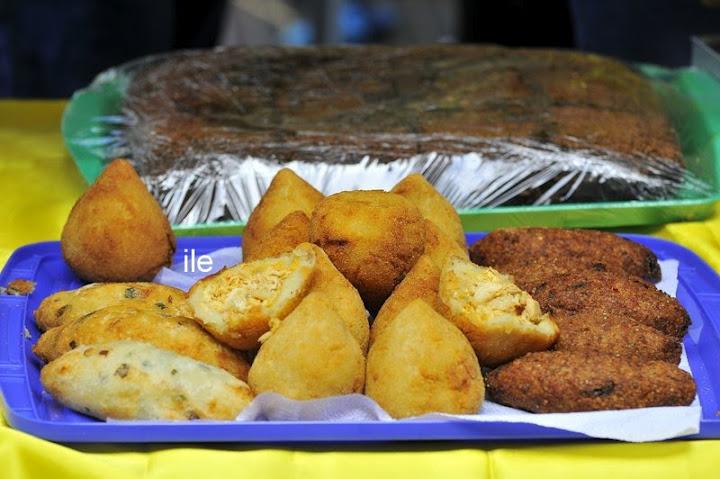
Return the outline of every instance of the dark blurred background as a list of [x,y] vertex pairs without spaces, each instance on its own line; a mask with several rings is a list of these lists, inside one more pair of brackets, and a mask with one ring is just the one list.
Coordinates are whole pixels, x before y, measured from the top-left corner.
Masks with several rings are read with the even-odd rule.
[[690,59],[690,35],[720,33],[720,0],[509,0],[505,1],[439,0],[64,0],[0,0],[0,97],[65,97],[86,85],[100,72],[114,65],[148,54],[184,48],[205,48],[217,45],[368,43],[398,44],[444,42],[478,42],[520,46],[571,48],[602,53],[636,62],[650,62],[672,67],[687,65]]

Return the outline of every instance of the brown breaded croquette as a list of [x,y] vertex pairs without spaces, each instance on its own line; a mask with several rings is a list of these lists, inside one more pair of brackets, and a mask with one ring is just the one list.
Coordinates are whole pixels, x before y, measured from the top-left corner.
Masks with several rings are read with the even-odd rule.
[[596,314],[591,311],[574,315],[556,314],[552,316],[560,330],[559,338],[554,347],[555,351],[571,351],[587,353],[607,354],[612,356],[640,361],[652,361],[657,360],[675,364],[679,363],[682,349],[680,341],[676,338],[666,335],[651,327],[628,319],[624,317],[610,316],[602,312]]
[[640,363],[606,355],[565,352],[540,352],[529,354],[490,372],[487,376],[487,388],[490,397],[498,403],[536,413],[574,412],[669,406],[685,406],[692,403],[696,392],[695,384],[690,374],[666,362],[656,361]]
[[275,256],[292,251],[297,245],[310,241],[310,221],[308,216],[302,211],[294,211],[286,216],[276,225],[269,230],[259,241],[255,246],[248,249],[243,249],[243,261],[247,262]]
[[471,260],[480,265],[491,266],[501,271],[516,275],[521,272],[524,265],[532,266],[535,262],[543,265],[551,263],[558,267],[564,263],[568,264],[567,269],[573,271],[584,269],[618,272],[638,277],[654,283],[660,281],[661,273],[657,259],[654,253],[644,246],[610,233],[591,230],[577,230],[553,228],[506,228],[493,231],[470,247]]
[[587,312],[599,315],[623,317],[654,328],[666,334],[679,339],[683,337],[689,327],[690,319],[686,311],[678,301],[643,280],[625,275],[594,271],[582,271],[574,273],[567,273],[549,277],[528,285],[527,290],[540,304],[543,310],[553,315],[560,312],[570,315]]
[[309,217],[317,203],[325,196],[287,167],[283,168],[276,174],[262,198],[249,217],[243,235],[243,254],[247,257],[254,257],[255,249],[272,228],[282,221],[287,215],[295,211],[301,211]]

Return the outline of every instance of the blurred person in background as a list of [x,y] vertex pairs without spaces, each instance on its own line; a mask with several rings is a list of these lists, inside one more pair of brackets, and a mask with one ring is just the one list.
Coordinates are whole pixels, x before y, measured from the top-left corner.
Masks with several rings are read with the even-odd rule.
[[346,43],[389,43],[478,42],[517,46],[573,48],[610,55],[629,61],[649,62],[667,66],[688,65],[690,58],[690,35],[720,34],[720,0],[478,0],[22,0],[0,0],[0,97],[68,97],[76,90],[85,86],[99,73],[108,68],[145,55],[184,48],[207,48],[217,45],[230,45]]

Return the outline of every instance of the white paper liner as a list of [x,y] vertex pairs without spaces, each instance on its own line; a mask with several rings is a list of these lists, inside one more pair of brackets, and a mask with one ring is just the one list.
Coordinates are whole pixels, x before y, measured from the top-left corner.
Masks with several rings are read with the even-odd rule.
[[[701,415],[701,408],[697,396],[692,404],[685,407],[662,407],[573,413],[536,414],[511,408],[489,401],[484,402],[480,411],[474,415],[456,415],[436,413],[400,420],[405,421],[431,421],[446,420],[476,422],[522,423],[554,428],[587,435],[594,438],[636,442],[659,441],[698,433]],[[356,394],[305,401],[291,400],[274,393],[263,393],[256,397],[253,401],[238,417],[237,421],[334,421],[338,422],[395,421],[380,406],[367,396]],[[220,249],[209,254],[213,261],[213,269],[209,272],[185,273],[183,262],[162,270],[155,278],[156,282],[180,288],[187,291],[196,281],[223,268],[239,263],[242,258],[241,247]],[[678,283],[678,260],[661,260],[662,279],[656,286],[671,296],[675,296]],[[680,368],[690,372],[688,360],[683,347]]]

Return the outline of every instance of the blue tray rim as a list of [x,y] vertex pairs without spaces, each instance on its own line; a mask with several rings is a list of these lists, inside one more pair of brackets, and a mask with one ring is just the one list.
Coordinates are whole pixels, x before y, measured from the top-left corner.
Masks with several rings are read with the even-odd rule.
[[[441,421],[347,422],[296,421],[250,422],[214,421],[175,422],[163,421],[133,421],[70,423],[38,419],[22,413],[35,409],[14,410],[7,405],[2,393],[5,385],[0,377],[0,400],[7,423],[15,429],[52,441],[66,443],[133,443],[161,442],[176,443],[199,442],[304,443],[356,443],[402,441],[511,441],[516,442],[564,440],[601,440],[574,432],[529,424],[496,422],[484,423],[456,420]],[[700,270],[704,276],[713,278],[720,294],[720,276],[692,250],[669,240],[638,234],[619,234],[624,237],[644,243],[660,245],[672,252],[673,257]],[[0,273],[4,275],[22,256],[55,253],[59,252],[59,241],[45,241],[25,245],[15,250]],[[701,418],[700,433],[678,439],[720,438],[720,418],[714,419]],[[208,242],[213,247],[219,247],[235,236],[214,236],[210,237],[178,237],[178,251],[197,242]],[[483,232],[467,232],[468,242],[473,242],[486,234]],[[19,364],[22,369],[22,377],[27,378],[27,360]],[[720,327],[720,311],[716,318],[715,328]],[[22,349],[27,348],[27,342],[22,340]],[[30,388],[29,381],[24,381],[26,387]],[[200,441],[192,437],[202,436]]]

